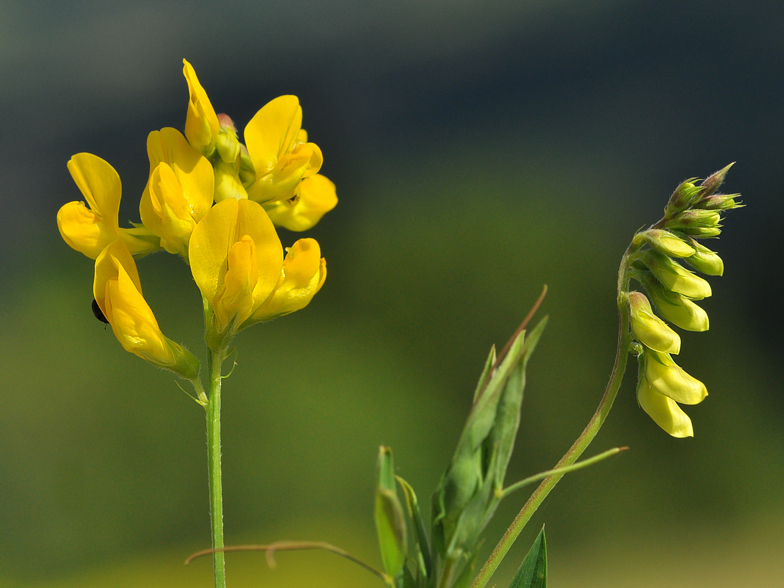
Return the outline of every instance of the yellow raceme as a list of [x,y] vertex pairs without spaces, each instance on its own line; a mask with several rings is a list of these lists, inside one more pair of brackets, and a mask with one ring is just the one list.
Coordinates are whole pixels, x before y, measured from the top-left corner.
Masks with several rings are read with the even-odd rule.
[[269,296],[277,285],[283,266],[283,249],[273,225],[263,208],[251,200],[229,198],[216,204],[197,225],[192,233],[189,248],[189,259],[193,276],[203,295],[212,307],[217,323],[218,333],[234,329],[247,320]]
[[321,257],[320,247],[314,239],[300,239],[288,250],[279,280],[272,294],[262,303],[243,327],[257,322],[270,320],[304,308],[321,288],[326,278],[326,260]]
[[190,380],[198,375],[198,361],[185,349],[166,338],[162,333],[152,311],[146,302],[142,294],[140,281],[134,260],[121,241],[115,240],[96,259],[93,293],[96,301],[118,340],[124,349],[160,367],[172,370]]
[[275,226],[280,226],[292,231],[300,232],[312,228],[324,215],[335,207],[338,201],[334,183],[321,174],[316,174],[302,180],[295,191],[295,196],[287,200],[279,201],[264,206]]
[[187,259],[188,243],[194,227],[208,212],[213,202],[214,186],[213,170],[208,160],[193,148],[178,130],[171,128],[165,128],[160,131],[153,131],[148,137],[147,146],[150,163],[150,176],[140,202],[140,214],[142,222],[153,233],[160,237],[161,245],[167,252],[179,254]]
[[185,134],[192,146],[204,155],[209,156],[214,152],[219,130],[219,123],[217,115],[205,91],[201,85],[192,66],[187,60],[183,59],[183,73],[187,81],[189,92],[189,99],[185,129]]
[[66,203],[58,212],[57,221],[61,235],[69,246],[94,260],[113,241],[121,239],[132,255],[139,256],[155,251],[160,248],[156,238],[144,228],[128,229],[118,227],[118,214],[122,191],[120,179],[115,169],[106,161],[92,154],[80,153],[73,156],[68,163],[68,168],[77,186],[82,193],[89,207],[78,201]]

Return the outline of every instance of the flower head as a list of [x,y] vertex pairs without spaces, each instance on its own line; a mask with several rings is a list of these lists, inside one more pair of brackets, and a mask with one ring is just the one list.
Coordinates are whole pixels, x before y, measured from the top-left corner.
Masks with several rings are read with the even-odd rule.
[[108,162],[90,153],[80,153],[73,156],[68,163],[68,169],[90,208],[77,201],[66,203],[59,211],[57,217],[58,227],[63,238],[69,246],[92,259],[96,259],[109,244],[118,239],[122,240],[132,255],[141,256],[159,249],[158,239],[144,228],[125,229],[118,226],[118,216],[122,190],[119,176],[116,171]]
[[260,205],[247,199],[239,200],[229,198],[216,204],[194,229],[189,246],[189,258],[193,276],[204,297],[208,300],[215,314],[219,333],[237,327],[250,317],[269,296],[278,283],[283,265],[283,250],[275,229],[266,213]]
[[313,143],[307,142],[307,133],[301,128],[302,118],[302,109],[296,96],[282,96],[273,100],[258,111],[245,128],[244,137],[250,157],[256,172],[256,180],[249,188],[248,194],[251,199],[261,203],[281,201],[292,198],[299,183],[305,178],[311,177],[319,171],[323,161],[321,150]]
[[191,379],[197,377],[199,369],[198,361],[186,350],[163,335],[152,311],[142,295],[140,280],[133,258],[121,241],[117,240],[108,245],[96,260],[93,290],[95,301],[124,349],[160,367],[174,371],[184,378]]
[[187,258],[188,244],[193,228],[207,213],[213,202],[214,183],[212,167],[207,159],[194,149],[180,132],[172,128],[166,128],[151,132],[147,141],[148,156],[150,161],[150,176],[140,202],[140,215],[144,226],[160,238],[161,246],[170,253],[177,253]]

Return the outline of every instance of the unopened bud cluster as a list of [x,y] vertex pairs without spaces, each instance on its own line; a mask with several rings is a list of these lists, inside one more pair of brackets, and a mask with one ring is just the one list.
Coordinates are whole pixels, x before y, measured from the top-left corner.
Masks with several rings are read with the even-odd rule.
[[639,282],[647,294],[635,290],[624,294],[630,317],[632,333],[641,346],[637,394],[639,404],[659,426],[674,437],[694,436],[691,420],[677,404],[698,404],[708,395],[704,384],[688,374],[673,361],[672,355],[680,352],[681,338],[667,323],[688,331],[706,331],[709,327],[708,315],[696,302],[712,295],[709,282],[680,263],[684,262],[696,271],[709,276],[722,276],[724,269],[723,261],[717,254],[700,243],[698,239],[717,237],[721,231],[722,212],[741,207],[738,194],[727,195],[716,193],[731,165],[727,166],[698,184],[695,179],[685,181],[676,188],[665,208],[665,217],[649,229],[635,235],[630,249],[631,277]]

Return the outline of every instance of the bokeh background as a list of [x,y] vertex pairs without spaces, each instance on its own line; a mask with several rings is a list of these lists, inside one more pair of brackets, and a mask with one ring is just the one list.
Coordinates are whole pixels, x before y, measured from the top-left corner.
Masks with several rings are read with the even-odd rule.
[[[704,176],[736,160],[725,189],[742,193],[748,207],[731,213],[716,248],[727,263],[725,277],[712,279],[709,333],[685,335],[680,364],[707,384],[711,397],[689,409],[697,437],[671,440],[635,404],[633,363],[610,419],[588,453],[628,444],[630,452],[565,478],[537,514],[495,579],[505,585],[542,524],[547,524],[552,586],[780,586],[784,581],[784,399],[781,376],[784,111],[784,4],[772,1],[439,1],[129,2],[7,0],[0,5],[0,192],[2,409],[0,413],[0,587],[209,587],[212,567],[207,558],[183,568],[185,556],[209,544],[204,416],[170,377],[125,352],[90,311],[92,263],[62,243],[54,219],[60,205],[81,198],[64,165],[72,154],[85,150],[109,160],[124,180],[121,221],[135,220],[148,169],[144,140],[151,129],[184,126],[188,94],[180,60],[191,60],[217,111],[231,114],[240,129],[263,104],[279,94],[297,93],[304,108],[304,126],[326,155],[322,172],[337,183],[340,204],[312,231],[330,265],[327,284],[306,310],[240,335],[238,365],[224,392],[225,519],[228,543],[301,539],[330,541],[379,566],[372,520],[374,465],[379,444],[392,445],[399,471],[427,503],[460,431],[482,363],[492,343],[504,344],[546,282],[551,323],[531,363],[519,441],[508,481],[552,467],[591,416],[610,372],[617,330],[614,303],[616,265],[634,231],[657,220],[670,192],[685,177]],[[259,554],[233,554],[227,560],[230,587],[350,587],[380,585],[368,573],[326,553],[278,554],[278,569],[270,571]],[[139,263],[146,295],[166,335],[200,351],[200,297],[185,264],[160,253]],[[522,492],[501,509],[484,545],[488,553],[526,497]]]

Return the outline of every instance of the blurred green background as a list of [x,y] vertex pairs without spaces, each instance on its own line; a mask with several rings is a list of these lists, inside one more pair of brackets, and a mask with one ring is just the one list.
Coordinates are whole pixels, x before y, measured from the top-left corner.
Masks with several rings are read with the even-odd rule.
[[[711,397],[688,411],[695,423],[695,439],[671,440],[635,404],[633,363],[610,419],[588,453],[628,444],[629,452],[566,478],[536,515],[495,580],[507,582],[542,523],[547,525],[553,586],[780,586],[784,580],[784,402],[780,373],[784,311],[781,303],[784,5],[778,2],[509,1],[285,2],[56,2],[7,0],[0,5],[0,134],[2,289],[0,296],[3,389],[0,417],[0,587],[209,587],[212,567],[207,558],[183,568],[185,556],[209,544],[204,416],[170,377],[125,352],[90,312],[92,263],[62,243],[54,221],[59,206],[81,197],[64,167],[70,155],[85,150],[109,160],[124,180],[123,220],[138,220],[138,199],[147,177],[146,134],[167,125],[183,129],[188,95],[181,59],[192,62],[217,111],[230,114],[241,128],[262,105],[279,94],[297,93],[304,108],[304,126],[326,155],[322,172],[336,182],[340,204],[312,231],[330,265],[327,284],[306,310],[239,335],[238,366],[223,395],[225,516],[228,543],[302,539],[334,542],[379,566],[371,515],[377,445],[392,445],[399,471],[426,502],[449,458],[489,345],[504,343],[547,282],[550,324],[531,364],[520,434],[508,481],[552,467],[592,415],[611,369],[617,327],[614,303],[616,264],[635,230],[657,220],[672,189],[685,177],[704,176],[736,160],[725,189],[742,192],[748,207],[730,214],[721,240],[710,243],[726,259],[726,275],[712,281],[709,333],[685,334],[679,364],[706,383]],[[326,553],[281,554],[273,571],[259,554],[230,554],[227,575],[231,587],[346,587],[379,585],[368,573]],[[161,253],[139,263],[145,294],[166,335],[200,352],[200,297],[185,265]],[[522,492],[500,510],[484,547],[488,553],[526,497]]]

